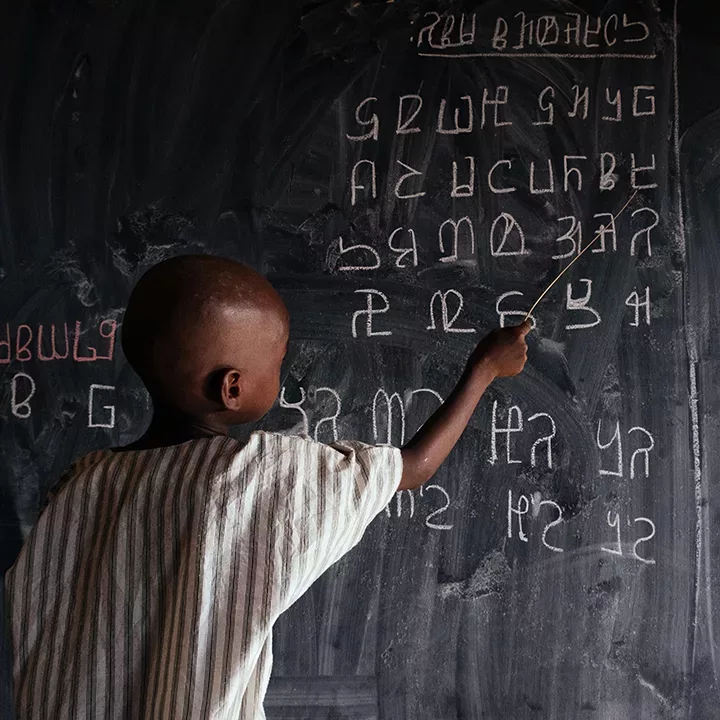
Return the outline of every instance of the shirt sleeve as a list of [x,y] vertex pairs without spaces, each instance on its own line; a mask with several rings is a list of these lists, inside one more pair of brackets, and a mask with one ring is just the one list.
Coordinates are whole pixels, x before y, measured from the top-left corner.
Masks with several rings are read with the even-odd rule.
[[397,490],[402,474],[402,457],[399,449],[391,446],[374,446],[356,441],[347,441],[326,445],[306,438],[269,433],[257,433],[265,468],[264,477],[271,478],[272,488],[266,488],[278,498],[272,504],[277,507],[270,535],[276,557],[281,556],[282,577],[278,585],[286,589],[279,601],[283,611],[305,592],[316,579],[359,542],[369,524],[388,504]]

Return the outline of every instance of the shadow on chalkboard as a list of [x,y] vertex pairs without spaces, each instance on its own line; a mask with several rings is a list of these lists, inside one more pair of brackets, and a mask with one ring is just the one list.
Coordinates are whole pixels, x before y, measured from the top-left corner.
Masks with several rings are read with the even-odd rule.
[[13,704],[12,677],[12,658],[9,629],[9,621],[5,599],[5,589],[4,580],[5,574],[17,557],[22,546],[23,538],[20,528],[20,521],[14,503],[7,493],[0,489],[0,524],[2,528],[4,541],[2,547],[0,558],[0,571],[2,579],[0,583],[0,610],[2,621],[0,628],[0,720],[14,720],[15,716]]
[[0,629],[0,720],[14,720],[15,716],[13,706],[11,650],[10,644],[9,627],[5,602],[4,573],[3,574],[3,581],[0,585],[0,609],[2,612],[2,626]]
[[0,524],[3,540],[0,551],[0,571],[4,575],[14,562],[18,555],[23,543],[23,538],[18,514],[15,505],[15,499],[9,495],[6,487],[1,487],[0,492]]

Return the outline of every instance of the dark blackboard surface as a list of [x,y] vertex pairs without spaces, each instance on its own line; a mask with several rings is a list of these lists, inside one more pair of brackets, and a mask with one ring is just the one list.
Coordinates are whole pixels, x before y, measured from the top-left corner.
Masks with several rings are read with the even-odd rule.
[[[148,398],[114,342],[130,287],[148,265],[178,252],[201,251],[235,256],[268,274],[291,308],[293,336],[280,403],[261,424],[263,428],[399,444],[415,431],[451,387],[476,339],[501,321],[497,308],[522,312],[578,248],[578,234],[556,241],[579,220],[584,244],[640,188],[600,252],[588,252],[537,309],[527,372],[491,388],[450,460],[422,492],[399,494],[357,547],[280,619],[276,632],[274,676],[267,700],[268,718],[645,720],[718,717],[717,491],[718,357],[709,329],[718,312],[717,190],[720,149],[718,22],[699,8],[639,0],[608,2],[400,2],[98,2],[8,3],[0,12],[0,402],[2,565],[10,566],[48,491],[70,460],[94,448],[125,443],[139,434],[148,418]],[[452,257],[452,221],[461,220],[457,257]],[[547,187],[549,160],[554,178],[553,192],[531,192]]]

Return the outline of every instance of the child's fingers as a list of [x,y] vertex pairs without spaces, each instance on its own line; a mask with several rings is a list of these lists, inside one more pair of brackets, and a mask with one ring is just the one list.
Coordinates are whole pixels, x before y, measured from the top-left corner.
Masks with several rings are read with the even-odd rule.
[[531,324],[528,319],[521,324],[515,327],[516,332],[520,337],[524,337],[528,334],[531,329]]

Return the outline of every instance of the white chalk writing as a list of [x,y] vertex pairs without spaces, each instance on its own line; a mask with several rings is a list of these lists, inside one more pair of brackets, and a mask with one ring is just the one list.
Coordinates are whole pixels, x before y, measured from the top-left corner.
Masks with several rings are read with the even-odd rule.
[[650,289],[646,285],[644,292],[644,296],[642,301],[636,289],[626,298],[625,305],[634,309],[634,319],[630,321],[630,325],[636,327],[640,327],[641,317],[641,311],[642,309],[645,324],[650,326]]
[[583,278],[577,281],[585,285],[585,294],[577,297],[573,297],[572,288],[572,283],[568,283],[566,289],[566,307],[568,311],[590,313],[594,319],[580,323],[566,324],[566,330],[579,330],[591,328],[597,325],[601,322],[600,314],[593,308],[589,306],[592,292],[592,280]]
[[411,228],[407,228],[407,234],[410,240],[410,247],[399,247],[393,243],[394,237],[406,229],[403,227],[398,227],[393,230],[388,239],[388,246],[391,251],[398,254],[395,260],[396,267],[401,268],[409,267],[405,260],[408,255],[411,259],[410,262],[413,267],[417,267],[418,261],[417,244],[414,230]]
[[466,216],[457,221],[450,219],[445,220],[440,226],[438,232],[439,250],[444,253],[445,251],[444,239],[445,229],[448,228],[452,231],[451,240],[452,252],[448,255],[440,258],[440,262],[450,263],[458,260],[459,232],[461,227],[466,228],[465,236],[469,242],[469,253],[472,257],[475,252],[475,238],[473,224],[469,217]]
[[[366,298],[366,309],[353,312],[352,321],[352,336],[357,339],[357,321],[360,317],[365,316],[365,333],[367,337],[376,336],[384,336],[393,334],[391,330],[385,330],[381,331],[373,329],[373,317],[387,313],[390,307],[389,301],[385,294],[378,290],[368,288],[356,290],[355,293],[365,294]],[[384,305],[381,307],[375,307],[375,297],[383,301]]]
[[371,196],[374,200],[377,196],[376,169],[374,161],[366,159],[362,159],[355,163],[351,172],[351,205],[355,205],[357,201],[357,194],[359,190],[365,190],[366,186],[359,183],[359,177],[361,168],[365,166],[369,167],[370,177],[370,182]]
[[[499,425],[498,406],[498,401],[494,401],[492,406],[490,447],[490,464],[495,464],[499,461],[498,446],[498,437],[504,436],[506,463],[511,464],[519,464],[521,460],[512,457],[512,435],[523,433],[525,429],[522,411],[518,405],[513,405],[508,408],[506,417],[507,423],[504,427]],[[528,418],[528,422],[535,422],[544,419],[548,421],[550,426],[548,434],[536,438],[531,447],[530,454],[530,463],[532,467],[536,467],[538,463],[538,450],[541,445],[545,447],[546,466],[551,470],[553,466],[552,442],[556,435],[556,423],[548,413],[541,412],[534,414]]]
[[[528,254],[529,252],[525,247],[525,235],[521,226],[511,214],[503,211],[494,221],[491,227],[490,234],[490,240],[491,254],[493,257],[506,256],[516,256]],[[505,247],[509,240],[513,235],[516,239],[516,247],[513,249],[506,249]]]
[[508,490],[507,515],[507,536],[510,540],[514,537],[515,519],[517,520],[517,537],[521,541],[528,544],[529,540],[524,522],[532,507],[531,519],[537,519],[544,508],[551,508],[555,514],[554,519],[544,524],[540,540],[543,546],[554,552],[564,552],[563,548],[552,544],[548,541],[547,536],[551,529],[561,524],[563,520],[563,511],[559,504],[552,500],[542,498],[540,493],[536,492],[529,496],[522,494],[518,496],[517,501],[514,500],[512,490]]
[[372,114],[369,120],[365,120],[360,117],[360,113],[364,110],[364,106],[372,102],[377,102],[377,97],[367,97],[358,104],[355,111],[355,119],[358,124],[362,126],[369,126],[370,130],[362,134],[354,136],[347,134],[347,139],[351,141],[363,141],[369,139],[377,140],[379,136],[379,119],[376,113]]
[[115,386],[98,384],[91,384],[89,392],[88,413],[88,427],[114,428],[115,424],[115,404],[104,404],[100,407],[107,413],[103,421],[96,418],[95,409],[95,393],[99,391],[102,392],[115,392]]
[[[609,475],[619,477],[624,477],[623,436],[621,432],[620,421],[616,421],[612,435],[608,441],[601,441],[602,427],[602,420],[598,420],[596,435],[596,444],[599,450],[603,451],[614,448],[614,465],[611,469],[604,467],[601,459],[600,475]],[[627,431],[627,436],[632,438],[633,434],[640,439],[640,444],[633,451],[630,458],[630,466],[629,471],[630,479],[635,479],[636,473],[636,459],[639,458],[643,463],[642,468],[645,478],[649,477],[650,470],[649,463],[649,456],[655,445],[654,437],[647,429],[638,425]]]
[[[645,516],[632,519],[632,526],[639,523],[649,525],[649,530],[647,534],[635,539],[629,553],[630,557],[644,564],[655,565],[655,560],[639,554],[637,550],[639,545],[650,541],[655,535],[656,530],[654,522]],[[615,531],[612,546],[601,546],[601,551],[611,554],[622,557],[624,553],[621,530],[620,514],[612,511],[608,511],[606,520],[608,526]],[[627,526],[631,527],[630,516],[627,519]]]
[[[440,304],[441,326],[443,331],[449,333],[474,333],[475,329],[466,327],[455,327],[454,323],[456,322],[462,311],[464,303],[463,297],[461,293],[454,289],[450,289],[444,292],[439,290],[434,293],[431,298],[429,311],[430,315],[430,323],[427,327],[428,330],[435,330],[437,327],[435,316],[435,310],[436,304]],[[457,302],[457,306],[452,318],[449,317],[448,302],[449,297],[454,298]]]
[[[17,372],[13,377],[11,381],[11,411],[14,416],[22,419],[26,419],[30,417],[32,412],[30,401],[36,393],[36,384],[33,378],[29,374],[22,372]],[[26,387],[21,389],[22,384]]]
[[367,253],[366,256],[369,264],[342,265],[337,269],[345,272],[370,270],[379,268],[381,263],[379,254],[373,247],[363,244],[357,244],[345,246],[343,236],[338,237],[338,248],[340,258],[348,253],[357,253],[356,263],[363,257],[362,253]]

